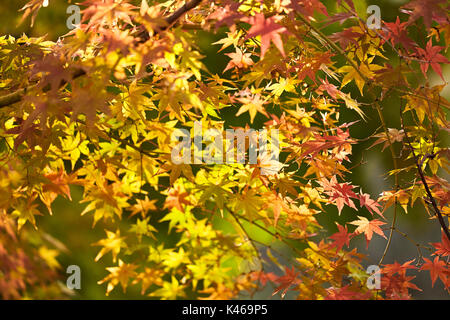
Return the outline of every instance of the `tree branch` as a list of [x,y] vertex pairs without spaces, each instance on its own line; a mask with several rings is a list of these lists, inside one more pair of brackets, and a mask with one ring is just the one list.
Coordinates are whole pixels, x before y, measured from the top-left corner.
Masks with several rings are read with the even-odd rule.
[[423,160],[419,164],[419,160],[410,141],[409,136],[405,127],[404,124],[402,113],[401,113],[400,117],[402,129],[404,130],[405,137],[408,145],[412,153],[415,164],[417,168],[418,173],[426,192],[430,202],[437,217],[443,231],[450,241],[450,233],[447,226],[446,227],[445,221],[438,207],[429,187],[424,175],[422,168],[423,161],[430,155],[426,155]]
[[[167,25],[162,28],[162,31],[166,30],[172,26],[182,15],[186,13],[200,4],[202,0],[192,0],[186,3],[170,15],[165,18]],[[18,102],[20,102],[25,94],[38,86],[37,84],[31,86],[23,88],[9,94],[0,97],[0,108],[6,107]],[[76,69],[72,76],[72,79],[75,79],[86,74],[86,72],[82,69]],[[67,83],[66,81],[62,81],[59,87],[63,87]],[[144,39],[149,39],[149,35],[147,32],[145,36],[144,34]],[[46,92],[50,90],[50,87],[46,87],[43,91]]]

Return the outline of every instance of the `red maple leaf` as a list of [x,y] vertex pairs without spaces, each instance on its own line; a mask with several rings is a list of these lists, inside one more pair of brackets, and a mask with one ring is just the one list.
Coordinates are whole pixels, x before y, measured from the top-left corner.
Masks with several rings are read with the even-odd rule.
[[358,44],[358,40],[365,34],[356,31],[354,28],[348,28],[344,30],[339,32],[336,32],[330,36],[331,40],[339,42],[341,48],[345,49],[350,43],[354,43],[356,45]]
[[293,266],[292,269],[285,267],[285,270],[286,274],[275,279],[275,283],[276,282],[280,284],[274,291],[272,295],[272,296],[276,294],[282,290],[281,296],[283,299],[290,286],[293,285],[297,284],[301,281],[296,277],[301,273],[299,272],[295,272],[295,270]]
[[330,236],[329,238],[335,240],[334,242],[330,244],[330,248],[336,247],[338,252],[345,244],[348,248],[349,246],[349,241],[354,237],[354,233],[348,233],[347,227],[346,226],[344,227],[338,224],[337,225],[339,231],[336,233]]
[[49,54],[39,60],[35,61],[33,66],[32,73],[34,75],[40,74],[43,77],[39,84],[43,87],[50,85],[51,90],[57,91],[62,84],[66,83],[72,79],[71,73],[72,71],[64,67],[65,61],[63,57],[56,54]]
[[318,0],[290,0],[290,5],[289,3],[288,8],[291,8],[301,13],[306,16],[311,17],[312,17],[315,11],[320,12],[327,16],[328,16],[328,13],[325,6]]
[[427,28],[430,28],[433,19],[440,24],[447,22],[446,10],[441,7],[440,4],[448,2],[445,0],[413,0],[407,4],[402,7],[408,10],[400,10],[410,15],[408,22],[410,24],[421,17],[423,18],[424,23]]
[[384,218],[384,217],[381,211],[377,208],[382,206],[376,201],[370,198],[370,195],[365,193],[363,194],[361,190],[360,193],[358,196],[360,202],[360,206],[363,207],[363,206],[366,207],[369,212],[370,212],[373,216],[374,212]]
[[363,293],[361,292],[357,292],[350,290],[349,285],[347,285],[341,288],[328,288],[327,290],[328,294],[325,298],[325,300],[365,300],[369,299],[370,295],[370,292]]
[[395,262],[393,264],[389,264],[383,265],[383,268],[381,270],[382,275],[381,280],[381,288],[386,292],[386,298],[396,299],[410,299],[409,289],[412,289],[422,291],[415,284],[410,282],[410,281],[416,277],[412,276],[406,276],[407,269],[418,269],[414,266],[410,264],[415,261],[413,259],[402,264]]
[[106,24],[111,26],[119,19],[125,22],[130,25],[134,25],[133,24],[131,16],[133,16],[133,10],[137,8],[137,7],[129,3],[124,2],[119,5],[113,0],[87,0],[79,4],[82,6],[87,8],[83,10],[82,22],[87,22],[86,28],[97,28]]
[[440,67],[439,63],[444,63],[448,64],[450,61],[444,56],[438,53],[444,48],[440,46],[432,46],[432,42],[431,38],[428,42],[425,50],[421,48],[417,48],[417,51],[422,60],[425,60],[425,62],[421,62],[421,69],[425,77],[429,66],[431,66],[434,71],[445,81],[445,79],[443,78],[441,66]]
[[399,43],[406,49],[408,50],[413,48],[414,47],[414,43],[408,36],[407,32],[406,27],[408,23],[406,22],[400,23],[400,20],[398,16],[395,23],[385,23],[385,24],[388,29],[388,39],[391,43],[394,46]]
[[285,54],[282,40],[280,34],[288,33],[287,29],[276,22],[281,18],[279,16],[275,16],[267,18],[262,13],[258,13],[253,17],[243,19],[241,20],[248,23],[252,26],[248,31],[247,35],[245,39],[254,38],[252,37],[261,36],[261,59],[263,59],[265,54],[269,47],[271,40],[284,57]]
[[217,20],[215,27],[216,30],[223,25],[229,26],[232,31],[234,29],[235,21],[242,19],[245,16],[241,13],[238,10],[241,4],[241,3],[233,1],[225,1],[223,6],[217,6],[215,10],[208,16],[208,19]]
[[383,265],[382,273],[388,275],[392,275],[396,274],[405,275],[407,270],[410,269],[416,269],[418,268],[410,264],[415,261],[414,260],[414,259],[401,264],[397,263],[399,262],[394,262],[393,264],[389,264]]
[[329,202],[334,203],[337,207],[340,215],[343,208],[344,204],[356,210],[357,209],[354,203],[350,198],[357,198],[356,193],[352,189],[355,187],[348,183],[338,183],[335,175],[329,181],[325,178],[322,178],[319,182],[324,189],[324,193],[329,196]]
[[421,289],[417,287],[413,282],[409,282],[415,278],[414,276],[409,276],[394,274],[396,275],[382,276],[381,281],[381,288],[385,291],[386,297],[395,300],[408,300],[411,298],[408,289],[412,289],[422,291]]
[[252,280],[255,281],[259,280],[262,285],[265,286],[268,281],[275,282],[278,277],[273,273],[271,272],[255,271],[250,274]]
[[432,261],[426,258],[423,259],[426,261],[420,269],[423,270],[428,270],[430,271],[430,275],[432,282],[432,286],[433,288],[434,284],[438,277],[439,277],[445,285],[447,282],[447,278],[450,274],[450,272],[445,262],[441,260],[439,260],[439,257],[434,257],[436,258]]
[[319,87],[316,91],[318,94],[322,94],[322,93],[325,89],[329,95],[334,99],[337,99],[339,94],[342,93],[335,85],[329,83],[327,78],[325,79],[321,79],[322,84]]
[[328,149],[336,148],[339,153],[340,149],[349,144],[355,142],[350,137],[349,131],[344,131],[339,128],[336,130],[337,135],[326,135],[322,136],[319,134],[314,134],[314,139],[306,142],[301,145],[301,146],[304,151],[299,158],[304,158],[305,156],[310,154],[312,158],[317,155],[320,151]]
[[443,232],[442,235],[441,242],[439,243],[432,243],[432,244],[436,249],[436,253],[435,251],[434,255],[440,255],[444,257],[449,256],[450,256],[450,241]]

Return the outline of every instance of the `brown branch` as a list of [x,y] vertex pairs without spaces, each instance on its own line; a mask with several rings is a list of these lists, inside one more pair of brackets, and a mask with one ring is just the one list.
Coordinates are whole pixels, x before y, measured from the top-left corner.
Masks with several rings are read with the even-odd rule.
[[[38,87],[39,83],[18,90],[14,92],[0,97],[0,108],[6,107],[15,103],[20,102],[25,94],[30,91]],[[82,69],[76,69],[72,76],[72,79],[75,79],[87,73]],[[43,92],[48,92],[51,88],[49,85],[43,88]],[[60,88],[64,86],[67,82],[68,81],[62,80],[59,86]]]
[[[166,30],[172,26],[182,15],[186,13],[200,4],[202,0],[192,0],[186,3],[170,15],[165,18],[167,25],[163,27],[160,31]],[[31,86],[23,88],[9,94],[0,97],[0,108],[6,107],[21,101],[25,94],[38,86],[37,84]],[[72,76],[72,79],[75,79],[86,74],[86,72],[82,69],[76,69]],[[43,89],[44,93],[52,89],[48,86]],[[66,81],[62,81],[59,87],[63,87],[67,83]],[[144,36],[148,41],[149,37],[147,32]]]
[[415,164],[417,168],[418,173],[426,192],[429,200],[437,217],[443,231],[450,241],[450,233],[441,212],[438,207],[435,199],[432,194],[424,175],[422,168],[423,161],[430,155],[426,155],[423,160],[419,164],[419,160],[410,141],[409,136],[405,127],[403,119],[402,111],[401,109],[400,117],[402,129],[404,130],[405,137],[408,145],[411,150]]
[[9,94],[1,96],[0,99],[0,108],[6,107],[15,103],[19,102],[26,93],[26,92],[31,90],[35,88],[37,86],[35,85],[31,85],[33,86],[26,87],[18,90]]
[[202,0],[191,0],[190,2],[186,3],[181,7],[175,11],[172,15],[169,16],[165,19],[169,26],[169,27],[183,15],[200,4]]
[[[202,0],[191,0],[190,2],[186,3],[170,15],[165,18],[165,25],[161,27],[157,30],[155,30],[155,34],[157,34],[168,29],[175,24],[175,23],[182,15],[186,13],[200,4]],[[150,39],[150,34],[146,31],[148,30],[145,30],[139,34],[140,39],[137,43],[142,43]]]

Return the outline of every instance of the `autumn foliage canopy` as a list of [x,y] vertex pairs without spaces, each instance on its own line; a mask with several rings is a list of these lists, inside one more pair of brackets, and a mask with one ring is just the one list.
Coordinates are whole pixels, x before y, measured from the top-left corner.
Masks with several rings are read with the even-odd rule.
[[[91,262],[107,264],[103,279],[96,279],[106,294],[136,286],[142,295],[159,299],[229,299],[252,296],[267,287],[273,288],[265,295],[303,299],[407,299],[422,289],[414,282],[418,274],[425,274],[432,285],[450,293],[450,236],[447,219],[450,214],[449,148],[444,145],[448,142],[450,102],[443,97],[450,40],[449,3],[444,0],[414,0],[400,7],[396,20],[384,21],[382,13],[378,28],[370,27],[365,9],[356,8],[352,0],[329,1],[309,0],[256,0],[172,1],[89,0],[79,3],[82,23],[55,42],[43,37],[1,35],[0,40],[0,297],[6,299],[71,297],[64,287],[65,267],[57,260],[66,247],[40,226],[41,219],[51,219],[57,215],[52,205],[57,198],[71,199],[74,188],[82,192],[83,215],[91,216],[92,230],[102,235],[90,244],[99,250]],[[204,129],[278,129],[280,154],[277,161],[258,157],[258,163],[175,163],[170,155],[179,141],[172,138],[175,129],[186,129],[194,137],[194,123],[201,122]],[[370,187],[351,182],[351,171],[372,161],[354,158],[351,151],[360,145],[389,159],[389,168],[379,177],[388,186],[381,194],[370,192]],[[403,231],[397,220],[415,206],[440,233],[440,241],[417,239]],[[417,250],[417,255],[400,261],[385,258],[397,238]],[[44,0],[30,0],[22,11],[24,25],[38,21]],[[381,284],[375,289],[367,286],[369,264],[378,265]],[[375,122],[377,129],[355,137],[352,128]],[[374,239],[384,239],[383,246],[368,258],[368,249]],[[277,167],[271,174],[262,174],[263,167]],[[215,71],[213,61],[224,67]],[[191,143],[193,154],[200,146]]]

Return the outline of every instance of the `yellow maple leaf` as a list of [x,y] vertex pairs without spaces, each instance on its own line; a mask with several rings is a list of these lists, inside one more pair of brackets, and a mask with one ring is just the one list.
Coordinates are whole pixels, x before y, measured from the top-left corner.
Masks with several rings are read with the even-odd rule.
[[117,256],[120,252],[121,248],[125,246],[124,240],[123,242],[124,237],[120,237],[120,232],[119,228],[116,232],[116,233],[106,230],[105,231],[107,235],[107,238],[101,240],[91,245],[96,246],[101,246],[103,247],[99,252],[95,258],[95,262],[102,258],[105,254],[111,251],[113,256],[113,262],[116,262]]

